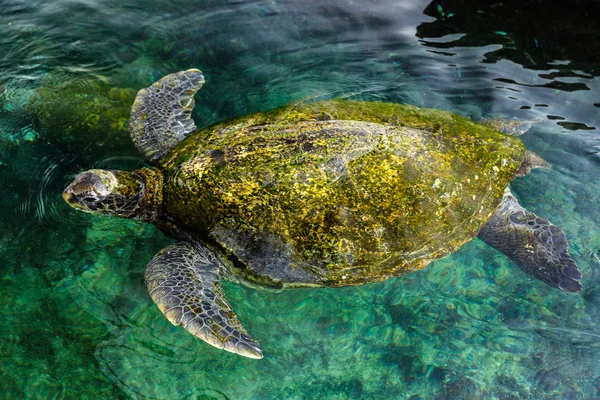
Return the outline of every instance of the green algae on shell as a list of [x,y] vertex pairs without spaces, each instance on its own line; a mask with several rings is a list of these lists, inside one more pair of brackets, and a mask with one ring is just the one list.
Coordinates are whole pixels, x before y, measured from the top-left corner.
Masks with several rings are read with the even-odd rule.
[[[165,175],[164,208],[180,226],[216,241],[230,252],[231,256],[260,274],[268,263],[311,273],[325,286],[342,286],[382,280],[422,268],[431,261],[448,255],[473,238],[499,205],[503,193],[523,160],[524,148],[520,140],[448,112],[387,103],[334,100],[282,107],[273,111],[238,118],[197,131],[177,145],[159,164]],[[292,286],[303,282],[286,282]]]

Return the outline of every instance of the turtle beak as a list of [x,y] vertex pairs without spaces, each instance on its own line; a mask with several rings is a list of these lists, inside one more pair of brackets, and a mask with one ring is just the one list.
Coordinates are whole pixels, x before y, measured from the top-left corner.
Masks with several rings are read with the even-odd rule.
[[85,212],[89,210],[81,203],[81,196],[74,192],[73,188],[73,184],[71,184],[62,192],[62,197],[67,204],[76,209]]
[[91,203],[99,200],[108,190],[100,178],[93,171],[85,171],[87,172],[80,173],[68,187],[63,191],[62,196],[65,201],[71,206],[86,211],[90,208]]
[[85,211],[85,207],[82,207],[81,200],[83,198],[82,193],[74,189],[76,181],[72,182],[62,193],[62,197],[66,203],[75,208]]
[[63,191],[62,196],[63,200],[70,205],[73,205],[71,204],[76,203],[77,199],[75,195],[73,194],[71,186],[70,185]]

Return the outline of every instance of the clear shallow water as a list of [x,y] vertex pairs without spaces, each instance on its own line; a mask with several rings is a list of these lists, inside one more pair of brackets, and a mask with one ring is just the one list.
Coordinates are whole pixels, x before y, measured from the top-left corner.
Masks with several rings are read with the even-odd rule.
[[[600,149],[600,32],[597,1],[543,7],[509,2],[476,7],[475,2],[379,1],[368,2],[216,1],[206,2],[149,0],[122,4],[116,1],[0,1],[0,244],[0,316],[0,391],[8,398],[134,398],[171,399],[353,398],[442,399],[592,399],[600,397]],[[398,102],[451,110],[476,119],[493,115],[541,120],[524,138],[526,145],[553,164],[553,171],[537,171],[514,182],[513,189],[524,206],[560,226],[570,240],[572,254],[582,270],[584,289],[580,294],[564,294],[526,276],[500,254],[475,239],[453,255],[411,275],[354,288],[282,291],[256,290],[228,283],[224,289],[234,308],[252,335],[263,344],[265,358],[257,362],[218,351],[168,323],[150,300],[143,286],[143,270],[154,253],[171,242],[153,227],[138,222],[95,217],[76,212],[63,203],[59,193],[78,171],[94,167],[132,169],[145,164],[130,143],[124,124],[136,91],[170,72],[195,67],[203,69],[208,81],[196,98],[195,116],[198,126],[312,97],[340,97]]]

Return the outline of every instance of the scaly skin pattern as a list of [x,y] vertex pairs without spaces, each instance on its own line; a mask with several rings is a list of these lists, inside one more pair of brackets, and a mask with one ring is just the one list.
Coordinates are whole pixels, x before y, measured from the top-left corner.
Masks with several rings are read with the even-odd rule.
[[164,315],[175,325],[180,325],[194,335],[216,347],[252,358],[262,358],[262,352],[259,344],[250,337],[227,302],[220,283],[220,277],[227,269],[213,253],[203,246],[196,246],[185,242],[172,245],[160,251],[147,266],[145,280],[150,296]]
[[476,236],[500,203],[504,190],[513,178],[524,157],[522,141],[448,112],[387,103],[334,100],[288,106],[270,112],[254,114],[211,126],[190,135],[161,160],[159,167],[164,173],[163,211],[182,228],[219,243],[249,281],[272,286],[300,286],[305,285],[344,286],[382,280],[420,269],[433,260],[446,256]]

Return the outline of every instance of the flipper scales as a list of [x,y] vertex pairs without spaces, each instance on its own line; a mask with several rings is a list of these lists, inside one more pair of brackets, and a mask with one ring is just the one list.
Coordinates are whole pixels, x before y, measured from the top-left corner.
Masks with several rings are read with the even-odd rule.
[[210,344],[221,349],[251,358],[262,358],[262,351],[260,346],[245,330],[225,298],[220,280],[226,269],[223,263],[216,254],[202,244],[181,242],[161,250],[148,264],[145,275],[146,286],[151,297],[163,314],[175,325],[183,326],[187,331]]
[[557,227],[545,219],[540,217],[520,206],[516,198],[506,189],[502,203],[478,235],[481,240],[505,254],[525,272],[553,287],[570,292],[576,292],[582,289],[580,282],[582,275],[569,253],[567,240],[565,234]]
[[190,133],[197,129],[191,117],[191,113],[194,106],[194,95],[202,86],[205,80],[202,72],[196,69],[190,70],[174,73],[164,77],[149,87],[139,91],[132,107],[129,123],[130,135],[138,150],[150,161],[155,162],[163,156],[174,146],[182,140]]

